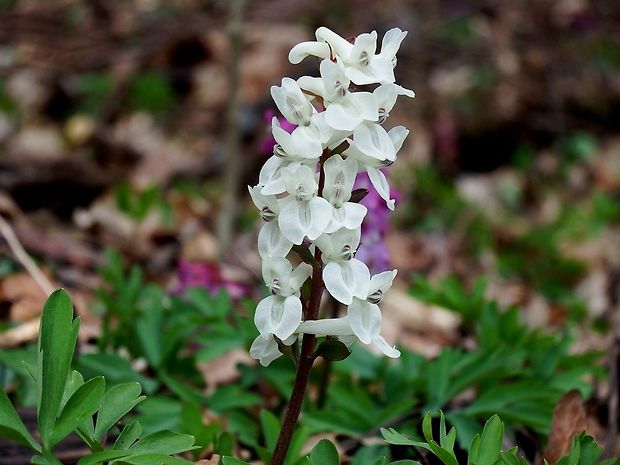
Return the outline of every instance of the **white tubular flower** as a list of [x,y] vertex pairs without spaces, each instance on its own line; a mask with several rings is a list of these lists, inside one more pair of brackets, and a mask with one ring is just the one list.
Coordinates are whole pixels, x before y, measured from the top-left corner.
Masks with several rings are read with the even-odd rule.
[[364,121],[376,122],[378,118],[378,108],[375,96],[369,92],[349,92],[350,79],[346,75],[344,65],[340,62],[336,63],[329,60],[323,60],[320,65],[321,78],[302,77],[298,81],[301,88],[321,96],[325,106],[325,119],[328,125],[336,130],[351,132],[358,125]]
[[379,125],[370,125],[362,124],[355,129],[350,146],[343,154],[349,157],[353,157],[365,166],[371,182],[379,195],[385,200],[387,205],[390,210],[394,210],[395,204],[394,200],[390,198],[390,188],[386,178],[379,168],[386,167],[394,163],[396,156],[409,132],[407,129],[401,126],[396,127],[387,132]]
[[263,260],[262,272],[264,280],[272,295],[259,302],[256,310],[254,319],[256,326],[261,334],[273,334],[283,341],[291,336],[296,330],[302,319],[302,305],[299,297],[300,289],[312,272],[312,266],[302,263],[293,270],[292,266],[286,258],[280,257],[273,257]]
[[291,123],[300,126],[308,126],[312,116],[316,111],[308,99],[303,93],[296,81],[290,78],[286,77],[282,79],[281,86],[271,86],[271,94],[273,99],[283,116]]
[[280,209],[278,201],[275,195],[266,195],[261,193],[261,187],[259,186],[252,187],[248,186],[249,192],[254,204],[260,212],[261,217],[265,222],[270,222],[277,218]]
[[362,262],[353,258],[360,242],[360,228],[349,230],[343,228],[332,234],[325,234],[316,239],[314,243],[322,252],[322,260],[325,264],[323,271],[323,280],[328,291],[335,299],[344,304],[350,305],[354,297],[366,298],[368,290],[368,283],[370,279],[370,273],[367,266]]
[[310,241],[314,240],[326,230],[332,218],[332,206],[323,198],[317,196],[318,186],[315,173],[308,166],[298,165],[300,166],[281,168],[282,177],[286,190],[290,195],[284,200],[278,219],[278,224],[283,235],[294,244],[301,244],[306,236]]
[[[298,331],[304,333],[314,334],[318,337],[327,336],[337,336],[339,340],[347,344],[352,336],[359,338],[352,326],[349,316],[337,318],[305,321],[300,324]],[[374,330],[368,343],[373,345],[385,355],[391,358],[399,358],[400,352],[394,347],[389,345],[376,329],[380,329],[380,321],[378,328],[376,324],[373,326]]]
[[411,90],[404,88],[399,85],[391,83],[385,83],[376,88],[373,92],[378,106],[378,121],[381,125],[389,117],[389,113],[395,105],[398,96],[403,95],[411,98],[415,98],[415,93]]
[[301,263],[294,269],[289,261],[283,257],[272,257],[263,260],[262,269],[263,278],[269,290],[272,295],[278,295],[286,297],[299,294],[301,286],[310,276],[312,272],[312,267],[305,263]]
[[272,123],[272,133],[276,143],[273,149],[274,156],[286,159],[292,161],[311,160],[315,160],[319,158],[323,149],[319,135],[314,131],[308,129],[308,126],[299,126],[290,134],[282,128],[277,118],[273,116]]
[[349,202],[353,186],[358,170],[358,165],[356,160],[352,158],[342,159],[341,155],[335,155],[328,159],[324,164],[325,176],[325,183],[323,191],[323,196],[333,207],[332,219],[326,230],[326,233],[332,233],[342,228],[351,229],[356,229],[360,226],[367,212],[367,207],[358,203]]
[[293,247],[293,243],[283,236],[276,222],[270,222],[263,225],[258,236],[258,249],[260,257],[264,260],[273,257],[286,257]]
[[366,295],[362,298],[354,297],[347,310],[347,315],[354,333],[363,343],[368,344],[379,334],[382,320],[380,310],[378,305],[387,291],[391,286],[397,271],[393,270],[376,275],[366,281],[365,285],[366,289]]
[[[254,341],[251,346],[249,352],[251,357],[258,360],[263,366],[267,366],[282,355],[282,354],[279,350],[277,342],[272,334],[260,334]],[[283,344],[289,346],[297,340],[297,336],[293,335],[287,339],[282,341]]]

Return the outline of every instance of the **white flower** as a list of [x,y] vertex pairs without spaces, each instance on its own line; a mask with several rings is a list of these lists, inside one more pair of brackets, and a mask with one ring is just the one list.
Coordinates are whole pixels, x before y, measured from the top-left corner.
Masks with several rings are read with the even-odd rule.
[[349,202],[353,186],[358,170],[358,165],[356,160],[352,158],[343,159],[340,155],[334,155],[327,160],[324,164],[325,176],[325,183],[323,191],[323,197],[332,204],[333,208],[332,219],[325,233],[332,233],[342,228],[351,229],[355,229],[360,226],[367,212],[367,207],[358,203]]
[[[282,355],[278,347],[278,343],[277,342],[272,334],[260,334],[254,341],[251,346],[249,351],[251,358],[258,359],[262,366],[267,366]],[[289,346],[297,340],[297,336],[293,335],[287,339],[280,341],[285,345]]]
[[325,264],[323,271],[323,280],[328,291],[335,299],[344,304],[349,305],[355,297],[365,298],[367,294],[367,284],[370,278],[370,273],[367,266],[362,262],[353,258],[360,242],[360,228],[349,230],[343,228],[331,234],[324,234],[314,241],[315,245],[322,251],[322,260]]
[[305,76],[298,80],[300,87],[322,97],[326,109],[324,113],[327,124],[335,130],[346,131],[353,131],[357,125],[364,121],[376,122],[378,118],[378,108],[375,96],[369,92],[348,92],[350,80],[345,73],[345,68],[342,62],[335,63],[329,60],[323,60],[320,65],[321,78],[313,78]]
[[273,116],[272,123],[272,133],[276,143],[273,149],[274,155],[292,161],[299,161],[308,159],[315,160],[319,158],[323,149],[321,142],[320,135],[309,126],[299,126],[289,133],[282,128],[277,118]]
[[415,94],[412,90],[406,89],[399,85],[391,83],[384,83],[376,88],[373,92],[378,108],[379,123],[381,124],[386,120],[395,104],[398,96],[403,95],[411,98],[415,98]]
[[301,244],[306,236],[310,240],[314,240],[326,230],[332,218],[332,207],[325,199],[317,196],[318,185],[316,179],[316,175],[309,166],[299,165],[300,166],[281,168],[282,178],[286,190],[290,195],[284,199],[278,219],[278,224],[283,235],[294,244]]
[[293,295],[287,297],[279,295],[273,295],[265,298],[258,303],[254,318],[255,325],[261,334],[273,334],[281,339],[286,339],[294,333],[302,320],[302,305],[299,297]]
[[342,154],[356,159],[361,165],[365,166],[371,182],[379,195],[383,198],[390,209],[394,210],[395,202],[390,197],[390,188],[386,178],[379,168],[390,166],[395,161],[396,156],[409,132],[406,128],[400,126],[393,128],[387,133],[379,124],[372,125],[362,124],[355,129],[349,148]]
[[302,263],[293,270],[291,263],[283,257],[273,257],[264,259],[262,269],[263,278],[272,295],[262,300],[257,306],[254,318],[256,326],[261,334],[272,334],[283,340],[291,336],[296,330],[302,319],[302,305],[299,297],[300,289],[312,272],[312,267],[306,263]]
[[[314,334],[318,337],[325,336],[336,336],[346,344],[349,345],[351,336],[358,337],[351,323],[349,316],[337,318],[305,321],[300,324],[298,331],[302,333]],[[385,355],[392,358],[399,358],[400,352],[396,348],[389,345],[384,338],[378,331],[380,328],[380,321],[378,326],[373,321],[373,332],[370,336],[368,344],[372,344]]]
[[[289,122],[297,126],[291,133],[284,131],[276,117],[272,122],[272,132],[275,140],[274,153],[260,170],[258,186],[248,188],[252,199],[265,222],[258,236],[258,250],[263,261],[262,275],[271,294],[257,304],[254,320],[259,333],[249,352],[265,366],[280,356],[282,344],[291,345],[305,333],[337,337],[347,345],[357,339],[365,344],[372,344],[389,357],[398,357],[400,352],[389,345],[381,335],[382,316],[378,305],[392,284],[396,271],[385,272],[371,277],[368,267],[354,256],[360,243],[361,224],[367,212],[366,206],[350,201],[356,175],[359,170],[366,170],[374,187],[390,208],[394,209],[394,200],[390,198],[390,187],[382,170],[393,163],[409,131],[400,125],[387,131],[382,127],[400,94],[414,98],[414,92],[394,83],[396,54],[406,33],[395,27],[384,35],[381,51],[377,51],[377,35],[375,31],[357,36],[352,43],[323,26],[316,31],[316,41],[300,43],[289,52],[289,61],[297,64],[307,56],[321,57],[320,77],[283,78],[280,86],[272,86],[271,93],[279,110]],[[302,263],[294,268],[286,258],[294,246],[305,242],[312,254],[319,251],[323,267],[321,283],[336,300],[348,306],[346,317],[302,322],[303,312],[301,288],[312,273],[312,266]],[[377,84],[372,92],[360,91],[357,86]],[[342,144],[344,151],[331,152]]]
[[295,80],[287,77],[282,79],[282,86],[271,86],[271,94],[275,103],[282,114],[289,122],[299,126],[309,126],[311,117],[316,111],[310,102],[304,94]]
[[285,296],[298,295],[301,287],[305,281],[309,278],[312,272],[312,267],[305,263],[301,263],[294,269],[289,261],[283,257],[271,257],[263,260],[262,269],[263,278],[272,295],[278,295]]
[[259,254],[263,260],[273,257],[285,257],[290,251],[292,249],[293,243],[284,237],[281,232],[277,223],[278,222],[270,222],[263,225],[258,236],[258,248]]
[[248,186],[249,192],[254,204],[260,212],[261,217],[265,222],[270,222],[277,218],[280,208],[278,201],[275,195],[266,195],[261,193],[261,187],[259,186],[252,187]]

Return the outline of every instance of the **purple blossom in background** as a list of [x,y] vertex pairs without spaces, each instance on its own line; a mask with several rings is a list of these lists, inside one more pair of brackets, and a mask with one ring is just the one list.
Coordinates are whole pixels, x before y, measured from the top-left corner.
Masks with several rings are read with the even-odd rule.
[[[259,145],[259,153],[264,154],[272,154],[274,146],[276,142],[272,135],[271,130],[271,125],[272,119],[276,114],[275,109],[269,108],[263,113],[263,118],[267,127],[267,134],[261,141]],[[282,117],[277,117],[282,129],[290,133],[297,127]]]
[[[387,207],[385,202],[374,189],[366,172],[360,172],[357,176],[354,187],[356,189],[363,188],[368,190],[368,194],[360,203],[367,207],[368,212],[362,224],[361,235],[361,243],[356,255],[356,258],[366,263],[373,274],[375,274],[392,269],[388,248],[385,241],[385,238],[389,230],[389,223],[390,211]],[[393,192],[393,196],[397,201],[400,197],[397,192]]]
[[248,286],[244,284],[228,278],[224,277],[220,267],[214,263],[194,262],[186,260],[180,260],[178,267],[178,283],[174,289],[173,293],[178,294],[183,294],[188,289],[194,287],[200,287],[205,289],[211,294],[216,294],[223,288],[234,301],[250,294],[250,290]]

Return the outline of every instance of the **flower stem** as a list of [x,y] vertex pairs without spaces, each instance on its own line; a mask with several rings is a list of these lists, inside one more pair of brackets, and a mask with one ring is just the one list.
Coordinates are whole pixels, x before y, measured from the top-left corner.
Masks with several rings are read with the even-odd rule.
[[[313,334],[304,334],[292,392],[284,416],[281,429],[269,465],[282,465],[286,457],[301,410],[310,374],[315,358],[314,353],[317,337]],[[308,305],[304,313],[304,320],[315,320],[319,318],[320,307],[323,291],[321,252],[317,247],[314,255],[315,261],[311,281],[311,288]],[[324,176],[323,161],[330,155],[327,149],[321,157],[318,194],[322,194],[324,183]]]

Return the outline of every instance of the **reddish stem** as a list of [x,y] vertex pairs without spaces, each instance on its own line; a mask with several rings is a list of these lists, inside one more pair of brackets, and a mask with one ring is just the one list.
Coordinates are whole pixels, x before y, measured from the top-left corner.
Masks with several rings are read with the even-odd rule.
[[[301,410],[312,366],[315,359],[314,353],[317,337],[313,334],[304,334],[301,347],[300,356],[292,392],[284,416],[281,429],[269,465],[282,465],[286,457]],[[319,318],[320,306],[323,290],[321,252],[317,247],[314,255],[316,262],[313,268],[311,289],[307,308],[304,313],[304,320],[315,320]],[[320,160],[320,169],[318,195],[322,195],[325,175],[324,176],[323,162],[330,155],[327,149]]]

